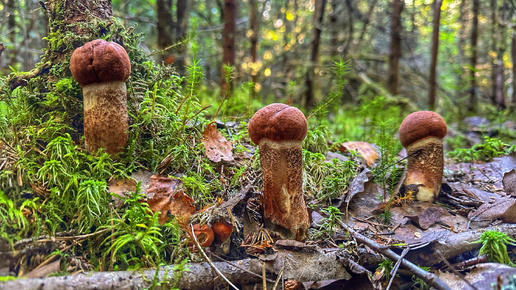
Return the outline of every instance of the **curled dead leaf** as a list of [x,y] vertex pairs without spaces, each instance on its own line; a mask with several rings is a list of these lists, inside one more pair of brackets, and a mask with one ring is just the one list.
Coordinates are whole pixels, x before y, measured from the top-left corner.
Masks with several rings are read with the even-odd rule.
[[195,211],[195,206],[192,198],[185,194],[183,190],[179,188],[180,182],[178,179],[160,176],[158,175],[153,175],[150,180],[152,180],[146,193],[147,195],[147,203],[149,204],[149,208],[154,212],[160,212],[158,220],[160,224],[163,224],[169,220],[168,213],[174,216],[183,218],[184,219],[192,215]]
[[205,148],[206,154],[209,159],[214,162],[220,162],[221,160],[228,161],[233,161],[232,147],[233,143],[222,136],[220,132],[218,131],[215,123],[210,123],[206,128],[203,134],[203,139],[202,141]]
[[378,155],[374,148],[370,143],[358,141],[351,141],[342,143],[338,150],[343,153],[347,151],[355,151],[359,153],[366,162],[367,166],[370,167],[372,166],[378,157]]

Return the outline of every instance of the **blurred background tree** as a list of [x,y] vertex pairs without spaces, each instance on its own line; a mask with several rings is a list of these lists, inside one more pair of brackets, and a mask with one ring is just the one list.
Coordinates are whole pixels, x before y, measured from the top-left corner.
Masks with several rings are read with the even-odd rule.
[[[340,59],[349,60],[351,69],[339,105],[346,107],[356,106],[365,98],[386,94],[409,102],[422,109],[446,107],[453,115],[462,116],[485,113],[484,105],[492,105],[499,109],[514,108],[516,90],[514,76],[516,12],[514,0],[439,1],[429,0],[395,0],[389,1],[367,0],[290,0],[286,1],[258,0],[231,1],[227,0],[113,0],[112,4],[114,15],[145,36],[141,44],[156,61],[173,66],[182,75],[195,52],[205,71],[205,93],[216,98],[224,87],[223,64],[234,65],[233,83],[235,87],[251,83],[253,97],[263,102],[287,102],[292,94],[292,103],[309,109],[324,100],[335,80],[332,71],[333,62]],[[48,25],[42,6],[52,2],[29,0],[2,0],[0,4],[0,42],[5,48],[0,57],[0,71],[4,76],[12,71],[29,71],[42,59],[41,49],[47,45],[43,39],[47,35]],[[196,49],[188,40],[195,37]],[[440,14],[435,11],[436,2],[440,8]],[[440,15],[440,21],[433,20]]]

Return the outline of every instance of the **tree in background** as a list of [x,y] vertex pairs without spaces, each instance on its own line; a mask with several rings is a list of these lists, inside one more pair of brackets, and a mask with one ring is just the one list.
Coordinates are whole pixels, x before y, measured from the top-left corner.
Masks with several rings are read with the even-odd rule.
[[389,66],[389,70],[388,74],[387,85],[389,92],[393,95],[397,95],[399,90],[398,86],[399,78],[399,60],[402,54],[401,49],[401,33],[402,27],[401,16],[404,5],[403,0],[393,0],[392,5],[391,20],[390,43]]
[[470,35],[471,39],[470,46],[471,46],[470,67],[470,86],[469,90],[470,92],[470,96],[468,106],[468,111],[476,114],[477,108],[477,79],[476,81],[478,50],[478,28],[479,18],[480,0],[473,0],[472,17],[472,26]]
[[307,70],[305,82],[306,87],[305,102],[305,107],[313,107],[316,102],[314,95],[315,90],[314,85],[318,76],[319,54],[319,49],[321,41],[321,37],[322,27],[324,16],[324,12],[326,4],[326,0],[319,1],[315,1],[315,9],[313,15],[313,33],[314,37],[311,44],[310,61]]
[[224,67],[228,65],[233,66],[235,65],[235,47],[236,25],[236,17],[237,11],[236,4],[236,0],[224,0],[224,19],[223,42],[223,53],[221,73],[221,95],[225,96],[227,90],[231,90],[232,83],[226,83],[225,71]]
[[175,9],[176,13],[176,21],[174,21],[173,13],[173,5],[172,0],[157,0],[156,5],[157,17],[158,47],[163,50],[160,56],[161,60],[166,64],[170,64],[174,63],[180,73],[184,73],[184,67],[186,55],[186,46],[184,42],[186,35],[188,17],[187,16],[188,9],[187,0],[177,0]]
[[439,38],[440,20],[441,12],[442,0],[435,0],[434,3],[433,29],[432,38],[431,63],[430,67],[429,88],[428,102],[428,106],[430,110],[435,110],[436,96],[435,98],[436,90],[436,71],[438,55],[439,47]]

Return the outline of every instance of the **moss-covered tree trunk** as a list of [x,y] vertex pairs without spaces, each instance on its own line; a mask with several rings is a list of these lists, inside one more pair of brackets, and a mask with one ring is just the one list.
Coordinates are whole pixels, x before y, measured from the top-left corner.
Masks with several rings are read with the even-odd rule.
[[[64,71],[55,67],[68,62],[67,60],[75,48],[90,40],[90,39],[99,37],[107,32],[107,28],[110,24],[109,22],[113,14],[111,0],[50,0],[40,4],[45,8],[45,13],[48,17],[49,29],[46,39],[47,43],[47,47],[40,63],[36,65],[36,68],[27,73],[23,74],[13,75],[9,82],[12,89],[21,86],[26,85],[31,78],[46,74],[50,77],[59,78]],[[97,25],[89,25],[94,22]]]

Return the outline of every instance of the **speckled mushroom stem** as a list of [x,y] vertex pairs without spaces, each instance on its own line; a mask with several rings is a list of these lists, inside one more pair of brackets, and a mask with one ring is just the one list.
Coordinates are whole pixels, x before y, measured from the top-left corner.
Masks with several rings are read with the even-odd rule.
[[100,148],[104,148],[107,153],[111,155],[115,154],[121,151],[126,144],[128,137],[127,133],[128,129],[127,95],[125,81],[113,81],[109,82],[94,83],[83,86],[84,116],[84,131],[86,147],[91,152],[96,152]]
[[415,198],[419,201],[428,201],[433,202],[437,197],[439,193],[442,181],[444,162],[442,139],[435,137],[429,137],[413,143],[406,147],[408,157],[407,170],[407,175],[404,184],[407,190],[409,190],[413,193],[415,193]]
[[265,223],[266,227],[278,233],[285,239],[290,239],[303,240],[306,236],[309,225],[309,219],[308,214],[303,196],[302,185],[302,172],[303,168],[302,157],[302,142],[294,140],[282,141],[274,141],[264,138],[259,141],[260,158],[263,175],[263,204]]

